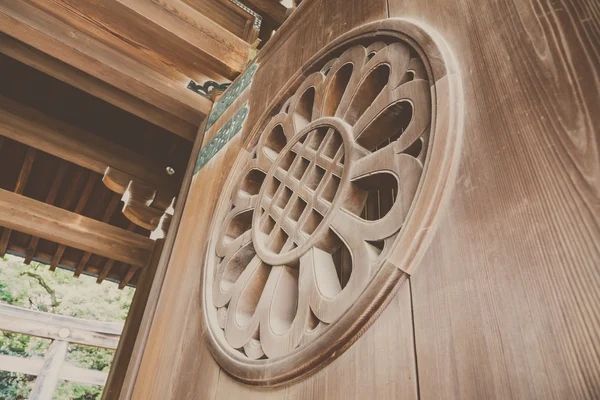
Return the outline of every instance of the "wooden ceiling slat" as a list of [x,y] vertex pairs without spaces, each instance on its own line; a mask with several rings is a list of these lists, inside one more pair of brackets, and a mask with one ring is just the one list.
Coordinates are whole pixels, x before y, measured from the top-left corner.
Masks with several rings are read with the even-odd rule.
[[157,189],[164,188],[171,189],[177,185],[176,178],[167,176],[163,166],[158,165],[151,160],[93,134],[86,132],[0,95],[0,133],[14,140],[71,162],[98,173],[103,174],[109,166],[132,175],[149,186]]
[[0,25],[3,31],[23,42],[95,77],[182,119],[198,126],[210,111],[212,105],[211,101],[194,93],[186,88],[186,82],[176,82],[77,29],[20,0],[5,0],[0,3]]
[[[74,200],[75,200],[76,192],[83,178],[85,170],[81,168],[78,168],[73,179],[70,184],[60,205],[61,209],[69,209]],[[61,261],[65,248],[67,247],[59,244],[57,249],[52,259],[50,269],[53,272]]]
[[86,92],[128,112],[165,129],[188,140],[193,141],[198,129],[196,125],[188,122],[148,103],[82,71],[54,58],[7,35],[0,33],[0,52],[27,65],[70,85]]
[[[49,264],[52,258],[53,258],[53,254],[51,254],[38,250],[36,254],[36,259],[45,264]],[[15,254],[24,255],[26,250],[25,246],[20,246],[12,241],[11,241],[7,249]],[[93,270],[92,275],[99,275],[103,268],[104,264],[100,265],[100,263],[92,264],[93,257],[89,261],[86,271]],[[61,266],[72,269],[76,268],[78,261],[70,259],[63,258],[61,261]],[[121,277],[122,279],[122,274],[117,274],[116,271],[113,271],[105,278],[120,282]],[[106,258],[102,257],[103,261]]]
[[[85,207],[96,183],[98,179],[98,175],[92,172],[89,173],[88,179],[81,195],[78,201],[74,211],[77,214],[81,214]],[[60,254],[60,257],[53,261],[51,266],[51,270],[54,270],[59,263],[63,253],[66,249],[66,246],[62,245],[59,245],[56,254]],[[78,277],[83,269],[82,268],[80,272],[80,265],[85,266],[89,260],[89,256],[84,255],[75,272],[75,276]]]
[[[117,193],[113,193],[111,200],[107,207],[101,220],[104,223],[108,223],[112,217],[120,201],[120,197]],[[90,258],[93,253],[85,252],[82,257],[77,266],[74,276],[77,277],[84,271]]]
[[140,267],[134,266],[129,266],[128,270],[124,278],[120,281],[119,285],[119,289],[123,289],[128,284],[135,274],[139,268]]
[[109,257],[122,262],[142,267],[146,266],[154,245],[154,241],[141,235],[118,228],[72,212],[64,210],[12,192],[0,189],[0,224],[9,228],[78,249],[105,257]]
[[97,283],[99,284],[107,277],[116,261],[112,259],[107,259],[105,263],[101,273],[98,275],[97,279]]
[[[37,153],[36,149],[30,147],[27,150],[24,161],[22,165],[20,173],[16,183],[14,192],[17,194],[21,194],[24,190],[32,168]],[[0,238],[0,257],[3,257],[6,253],[8,245],[12,231],[13,230],[6,226]]]
[[[46,203],[52,205],[56,199],[59,189],[62,184],[68,168],[68,163],[61,160],[59,164],[59,167],[54,178],[50,189],[46,198]],[[35,255],[36,250],[39,242],[39,237],[32,237],[30,243],[26,252],[25,257],[24,263],[29,265]]]
[[92,254],[93,253],[88,252],[84,252],[78,264],[74,273],[74,277],[79,277],[80,275],[84,270],[87,265]]

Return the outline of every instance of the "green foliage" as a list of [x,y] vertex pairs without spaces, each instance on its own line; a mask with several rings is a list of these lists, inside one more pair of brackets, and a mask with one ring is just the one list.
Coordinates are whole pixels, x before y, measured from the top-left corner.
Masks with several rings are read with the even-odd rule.
[[33,376],[5,371],[0,371],[0,399],[21,400],[27,399],[33,382],[35,380],[35,376]]
[[58,386],[53,396],[53,400],[101,400],[102,394],[102,387],[89,385],[77,384],[74,383],[61,381]]
[[[54,273],[49,271],[47,266],[32,262],[29,266],[22,264],[22,259],[12,256],[7,256],[0,260],[0,302],[30,309],[86,319],[110,322],[121,322],[125,320],[135,289],[129,288],[119,290],[116,284],[109,282],[98,285],[93,277],[83,276],[74,280],[73,273],[58,268]],[[51,340],[0,331],[0,354],[23,357],[44,357]],[[114,356],[113,350],[71,344],[65,360],[79,367],[108,372]],[[0,399],[12,399],[17,400],[26,399],[36,376],[0,371]],[[102,387],[64,382],[60,382],[54,397],[57,400],[92,400],[101,398]]]
[[77,366],[82,368],[91,369],[108,372],[110,368],[114,354],[113,350],[73,344],[69,346],[66,360]]

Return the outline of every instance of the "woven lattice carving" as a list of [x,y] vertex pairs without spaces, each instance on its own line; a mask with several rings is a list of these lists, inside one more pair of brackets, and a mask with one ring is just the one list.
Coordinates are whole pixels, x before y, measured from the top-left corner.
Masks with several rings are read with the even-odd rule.
[[252,152],[253,156],[238,176],[230,202],[230,210],[218,228],[211,300],[217,311],[218,322],[227,343],[248,359],[275,358],[283,356],[315,339],[349,309],[368,285],[403,225],[419,184],[427,148],[431,113],[430,84],[422,61],[406,43],[398,41],[392,43],[376,42],[367,47],[360,45],[351,47],[308,76],[265,128]]

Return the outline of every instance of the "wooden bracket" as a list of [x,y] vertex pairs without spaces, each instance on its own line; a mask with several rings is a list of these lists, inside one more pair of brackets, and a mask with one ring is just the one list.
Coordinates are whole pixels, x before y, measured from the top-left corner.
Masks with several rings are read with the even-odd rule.
[[113,191],[122,195],[121,199],[124,203],[122,210],[123,214],[132,222],[139,226],[152,231],[156,231],[152,236],[152,238],[164,237],[169,225],[168,221],[173,213],[172,211],[175,197],[172,193],[164,191],[159,192],[156,190],[136,181],[135,178],[121,171],[108,167],[105,172],[103,179],[104,184]]

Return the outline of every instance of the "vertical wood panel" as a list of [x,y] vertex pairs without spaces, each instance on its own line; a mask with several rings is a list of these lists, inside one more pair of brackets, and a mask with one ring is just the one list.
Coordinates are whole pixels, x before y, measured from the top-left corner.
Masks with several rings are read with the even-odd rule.
[[600,292],[600,251],[599,114],[590,110],[600,109],[598,66],[600,62],[600,20],[596,3],[587,1],[571,2],[495,1],[446,3],[438,0],[425,5],[411,0],[390,0],[391,15],[418,19],[438,30],[447,40],[462,67],[467,112],[462,159],[452,203],[420,268],[412,278],[417,352],[422,399],[455,398],[598,398],[600,394]]

